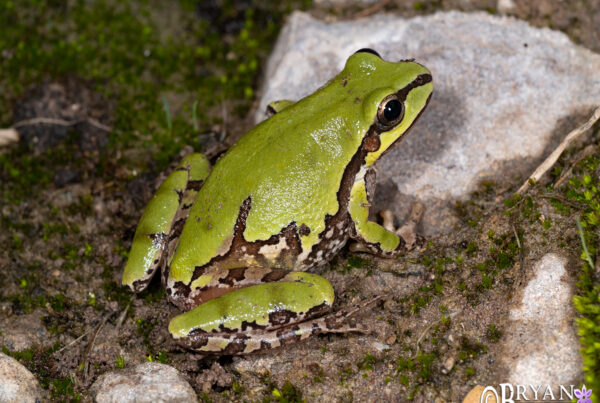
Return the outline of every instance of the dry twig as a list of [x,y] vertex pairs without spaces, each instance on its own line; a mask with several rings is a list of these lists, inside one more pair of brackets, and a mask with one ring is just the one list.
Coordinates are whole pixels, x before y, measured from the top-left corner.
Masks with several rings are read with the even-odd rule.
[[377,12],[384,8],[389,2],[390,4],[390,0],[382,0],[358,12],[353,15],[353,18],[359,18],[368,16]]
[[101,329],[108,320],[113,316],[114,312],[111,312],[104,316],[103,320],[97,325],[84,353],[83,360],[84,365],[83,368],[84,377],[87,378],[88,374],[89,364],[88,357],[92,350],[97,336]]
[[593,153],[596,149],[596,145],[589,145],[580,153],[575,161],[571,165],[560,177],[555,184],[553,188],[558,188],[568,178],[569,178],[575,166],[584,159]]
[[531,183],[536,183],[555,163],[566,148],[578,137],[589,129],[600,117],[600,106],[594,112],[587,122],[569,133],[559,145],[531,175],[523,184],[516,193],[522,195],[529,189]]
[[82,120],[70,121],[65,120],[57,118],[39,117],[35,117],[35,118],[23,120],[16,123],[11,127],[14,129],[24,126],[28,126],[38,124],[44,124],[66,126],[72,126],[83,122],[87,122],[91,125],[99,129],[106,131],[112,131],[111,127],[105,125],[90,117]]

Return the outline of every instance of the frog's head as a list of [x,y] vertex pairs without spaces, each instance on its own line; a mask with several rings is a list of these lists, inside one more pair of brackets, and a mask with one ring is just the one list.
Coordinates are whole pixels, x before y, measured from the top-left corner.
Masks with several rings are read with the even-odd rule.
[[365,160],[367,166],[371,165],[400,138],[404,135],[417,119],[425,108],[433,91],[432,77],[430,71],[422,65],[411,61],[388,62],[382,59],[377,52],[370,49],[361,49],[349,58],[341,75],[348,78],[347,90],[355,94],[362,105],[362,114],[361,119],[364,125],[370,125],[366,134],[370,139],[367,149],[368,153]]

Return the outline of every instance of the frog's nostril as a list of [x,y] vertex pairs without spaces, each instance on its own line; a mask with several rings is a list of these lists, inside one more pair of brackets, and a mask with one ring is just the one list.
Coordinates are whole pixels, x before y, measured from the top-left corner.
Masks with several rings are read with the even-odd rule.
[[368,48],[362,48],[355,52],[355,54],[358,53],[370,53],[377,56],[377,57],[381,58],[380,54],[376,51],[372,49]]

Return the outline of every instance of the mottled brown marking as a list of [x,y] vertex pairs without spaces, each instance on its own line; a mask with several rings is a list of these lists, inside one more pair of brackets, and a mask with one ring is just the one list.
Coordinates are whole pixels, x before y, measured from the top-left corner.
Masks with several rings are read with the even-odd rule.
[[301,336],[296,333],[300,328],[297,324],[292,326],[286,327],[276,331],[277,338],[282,346],[284,345],[291,344],[297,342],[301,340]]
[[309,227],[305,224],[304,223],[299,227],[298,232],[300,236],[308,236],[310,233],[311,232]]
[[187,182],[186,189],[187,191],[191,190],[197,192],[200,190],[204,182],[203,180],[190,180]]
[[260,281],[264,283],[265,282],[272,282],[281,280],[284,277],[291,271],[284,269],[282,269],[272,268]]
[[132,290],[136,293],[140,292],[146,288],[152,277],[151,276],[144,279],[139,279],[134,281],[131,286]]
[[177,192],[178,198],[178,202],[180,205],[182,201],[184,196],[184,192],[181,190],[175,190],[176,194]]
[[298,317],[297,313],[291,311],[285,310],[281,310],[277,311],[269,312],[269,322],[275,326],[279,326],[284,325],[292,321]]
[[268,328],[268,326],[266,325],[260,325],[256,323],[256,321],[249,322],[245,321],[242,321],[241,328],[242,331],[251,330],[263,330]]
[[226,355],[236,355],[244,352],[246,345],[246,340],[250,338],[242,334],[237,334],[235,338],[228,344],[221,354]]
[[324,318],[323,317],[326,327],[327,330],[333,330],[339,328],[343,326],[343,321],[335,315],[330,315]]
[[217,298],[228,293],[232,291],[232,288],[226,287],[211,286],[207,286],[202,288],[202,292],[194,292],[197,290],[192,290],[189,297],[182,302],[176,304],[179,308],[186,311],[190,310],[199,305],[212,299]]
[[219,279],[219,283],[224,284],[225,284],[232,287],[245,278],[245,268],[237,268],[233,269],[229,269],[227,276],[224,278]]
[[315,316],[318,316],[324,313],[325,313],[331,309],[331,305],[330,305],[325,302],[322,303],[310,309],[304,314],[305,318],[311,318]]
[[169,241],[174,240],[178,240],[180,236],[186,221],[186,219],[181,218],[183,219],[180,219],[176,220],[172,226],[169,236]]

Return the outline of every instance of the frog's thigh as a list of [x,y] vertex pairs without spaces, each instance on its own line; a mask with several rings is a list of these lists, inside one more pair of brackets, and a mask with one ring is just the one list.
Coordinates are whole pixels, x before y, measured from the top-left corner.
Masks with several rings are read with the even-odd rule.
[[200,187],[202,182],[208,175],[210,171],[210,164],[204,155],[197,153],[186,156],[172,174],[168,176],[158,189],[144,211],[137,228],[122,279],[122,284],[128,286],[136,292],[145,288],[162,262],[168,241],[168,236],[176,220],[181,214],[181,206],[191,202]]
[[387,255],[385,256],[393,255],[404,249],[404,243],[398,235],[376,223],[368,220],[369,212],[369,202],[364,178],[355,182],[351,190],[349,205],[349,213],[354,226],[353,238],[362,243],[373,253]]
[[[232,333],[269,331],[294,323],[300,322],[329,310],[334,302],[334,291],[330,283],[324,278],[315,274],[300,272],[290,272],[282,281],[256,285],[235,290],[198,306],[192,310],[173,318],[169,325],[169,330],[175,339],[179,339],[192,348],[204,351],[213,351],[218,347],[213,344],[220,339],[210,337],[211,333]],[[195,345],[184,339],[195,338],[201,345]]]

